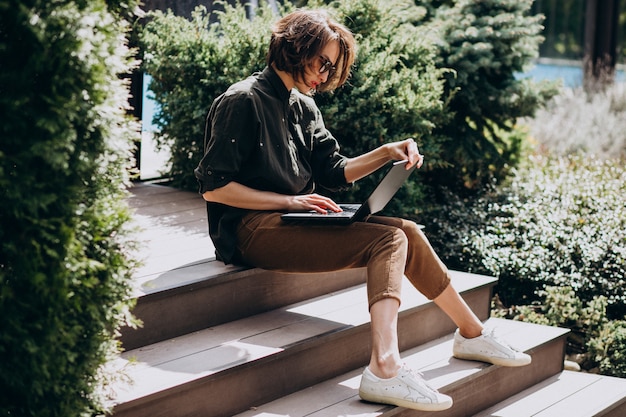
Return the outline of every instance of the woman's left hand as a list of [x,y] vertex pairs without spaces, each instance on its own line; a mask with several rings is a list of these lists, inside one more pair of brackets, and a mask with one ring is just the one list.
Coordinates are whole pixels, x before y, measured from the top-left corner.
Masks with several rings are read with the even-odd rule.
[[407,169],[411,168],[414,164],[418,169],[423,165],[424,159],[424,155],[420,154],[416,142],[411,138],[401,141],[389,144],[389,150],[391,159],[396,160],[407,160],[408,162],[406,166]]

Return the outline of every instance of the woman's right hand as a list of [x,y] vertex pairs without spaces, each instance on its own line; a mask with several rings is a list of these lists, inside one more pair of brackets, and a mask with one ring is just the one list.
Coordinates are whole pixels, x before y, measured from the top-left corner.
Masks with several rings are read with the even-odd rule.
[[342,210],[333,200],[327,197],[315,193],[312,194],[289,196],[289,200],[288,211],[315,211],[324,214],[328,212],[328,210],[335,212],[341,212]]

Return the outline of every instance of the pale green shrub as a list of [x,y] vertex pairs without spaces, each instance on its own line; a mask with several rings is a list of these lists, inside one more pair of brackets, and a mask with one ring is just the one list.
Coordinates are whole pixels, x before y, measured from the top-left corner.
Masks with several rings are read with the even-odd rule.
[[587,93],[581,88],[572,89],[565,88],[531,119],[524,120],[540,151],[560,155],[564,155],[576,152],[589,153],[601,158],[626,157],[626,83],[616,83],[594,93]]

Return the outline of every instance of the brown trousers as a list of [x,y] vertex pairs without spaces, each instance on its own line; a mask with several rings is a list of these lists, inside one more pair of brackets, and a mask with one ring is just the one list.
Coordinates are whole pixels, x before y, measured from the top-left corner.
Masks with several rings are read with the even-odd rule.
[[238,248],[242,260],[251,265],[264,269],[285,272],[323,272],[362,267],[367,267],[367,286],[369,306],[384,298],[395,298],[400,301],[402,279],[404,274],[415,288],[430,299],[436,298],[450,283],[449,271],[436,254],[424,234],[414,222],[398,218],[372,216],[365,222],[356,222],[350,225],[319,225],[286,223],[282,221],[278,212],[254,211],[244,217],[237,230]]

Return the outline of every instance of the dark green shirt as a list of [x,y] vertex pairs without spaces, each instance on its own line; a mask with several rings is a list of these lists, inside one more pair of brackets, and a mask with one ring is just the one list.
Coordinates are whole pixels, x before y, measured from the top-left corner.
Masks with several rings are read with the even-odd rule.
[[[195,172],[200,185],[200,193],[216,189],[234,181],[254,189],[292,195],[313,193],[318,185],[333,191],[351,186],[345,180],[344,170],[346,158],[340,154],[337,141],[325,127],[321,114],[313,99],[295,90],[288,90],[273,69],[266,67],[263,71],[233,85],[214,101],[207,118],[205,137],[205,154]],[[216,248],[218,258],[228,263],[236,262],[236,226],[247,211],[216,203],[208,203],[209,232]]]

